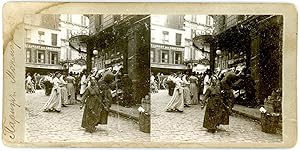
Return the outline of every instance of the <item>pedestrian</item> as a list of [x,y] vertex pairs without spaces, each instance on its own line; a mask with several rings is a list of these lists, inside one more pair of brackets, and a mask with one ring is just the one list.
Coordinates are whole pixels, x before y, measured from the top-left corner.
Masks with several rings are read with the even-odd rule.
[[68,76],[66,77],[67,87],[68,100],[67,100],[66,104],[71,105],[75,104],[76,101],[75,96],[75,88],[74,86],[75,82],[75,78],[74,78],[72,73],[70,72]]
[[222,95],[223,103],[225,107],[226,110],[223,110],[222,116],[222,120],[221,124],[225,125],[229,125],[229,116],[232,112],[232,109],[234,105],[234,97],[233,93],[232,88],[239,77],[234,73],[230,71],[226,73],[224,77],[220,82],[220,86]]
[[185,107],[189,107],[189,106],[191,103],[191,93],[189,87],[190,83],[187,79],[188,75],[184,74],[182,77],[182,82],[183,80],[182,85],[183,89],[184,105]]
[[208,70],[204,73],[203,86],[203,93],[204,95],[206,91],[210,84],[210,71]]
[[157,89],[160,90],[161,88],[161,81],[160,77],[161,79],[161,74],[159,73],[158,72],[155,79],[157,79],[154,81],[157,81]]
[[150,80],[150,84],[151,92],[154,93],[158,93],[157,82],[156,84],[155,78],[152,72],[151,73]]
[[39,74],[35,73],[34,72],[32,81],[33,85],[33,87],[32,91],[33,89],[32,93],[35,93],[35,91],[37,87],[37,83],[38,79],[37,81],[38,77],[38,75]]
[[167,105],[165,110],[168,112],[174,111],[183,112],[184,107],[184,103],[183,88],[182,86],[183,82],[181,78],[182,78],[182,74],[178,74],[175,80],[175,84],[176,84],[174,91],[174,92],[170,101]]
[[175,85],[174,81],[175,79],[175,75],[177,74],[172,73],[174,74],[170,74],[167,79],[168,89],[168,93],[171,97],[172,96],[174,91]]
[[51,73],[49,72],[44,78],[44,83],[43,81],[45,88],[45,95],[48,96],[51,94],[52,86],[53,88]]
[[78,96],[80,93],[80,75],[77,73],[76,72],[75,79],[75,85],[74,83],[75,89],[75,98],[77,101],[78,99],[79,101]]
[[80,96],[82,97],[83,94],[87,86],[87,82],[86,71],[84,71],[86,70],[82,71],[81,75],[80,86]]
[[32,78],[30,73],[27,73],[27,76],[25,82],[26,89],[26,93],[33,93],[34,91],[34,85],[32,81]]
[[[223,115],[223,110],[225,110],[223,103],[220,86],[218,82],[217,83],[217,78],[213,76],[211,79],[211,86],[207,88],[203,101],[204,101],[204,105],[207,104],[206,106],[203,124],[204,129],[205,128],[207,128],[208,132],[215,133],[217,129],[217,125],[218,127],[222,122]],[[203,106],[201,109],[202,109],[205,107]]]
[[190,75],[189,82],[190,80],[190,84],[191,100],[191,104],[195,105],[198,104],[199,104],[198,95],[198,90],[199,92],[198,87],[198,79],[195,74],[195,73],[194,71],[191,77]]
[[68,100],[68,95],[67,86],[67,82],[65,80],[66,76],[62,74],[59,79],[61,82],[61,86],[60,84],[61,90],[61,98],[62,96],[61,102],[63,107],[66,107],[66,104]]
[[79,108],[84,108],[84,112],[83,114],[81,127],[85,128],[87,132],[91,133],[96,131],[96,126],[99,124],[107,125],[109,109],[111,105],[112,98],[111,93],[109,87],[109,85],[113,79],[113,75],[109,74],[106,74],[100,87],[97,86],[97,83],[94,77],[91,77],[91,82],[90,86],[87,87],[82,97],[82,101],[83,105]]
[[52,111],[59,112],[61,111],[61,89],[60,84],[61,86],[61,80],[60,82],[59,77],[62,75],[58,72],[56,72],[52,81],[53,83],[53,87],[49,98],[45,105],[44,104],[43,110],[46,112]]

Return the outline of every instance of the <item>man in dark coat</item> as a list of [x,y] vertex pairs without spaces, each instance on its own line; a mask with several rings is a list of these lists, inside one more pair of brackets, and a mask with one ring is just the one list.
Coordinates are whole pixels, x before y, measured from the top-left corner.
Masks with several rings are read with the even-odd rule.
[[225,76],[221,81],[220,83],[221,91],[223,99],[223,103],[225,107],[226,110],[223,111],[223,116],[221,124],[226,125],[230,124],[229,123],[229,116],[232,112],[232,109],[234,105],[234,96],[232,90],[233,85],[234,87],[234,83],[238,78],[238,76],[234,73],[230,71],[229,72],[225,74]]

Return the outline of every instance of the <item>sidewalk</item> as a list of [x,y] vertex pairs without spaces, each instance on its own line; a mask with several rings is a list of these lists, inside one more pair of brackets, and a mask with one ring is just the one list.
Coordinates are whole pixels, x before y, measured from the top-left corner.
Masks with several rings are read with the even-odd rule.
[[[256,120],[260,121],[261,119],[261,111],[260,113],[259,108],[248,108],[248,107],[236,104],[235,104],[232,110],[234,113],[250,118],[254,120]],[[279,128],[282,128],[282,124],[281,122],[283,121],[279,121]]]
[[235,104],[232,110],[233,110],[234,113],[242,115],[255,120],[260,120],[261,118],[261,111],[260,113],[259,108],[248,108],[248,107],[236,104]]
[[119,114],[119,115],[127,118],[132,119],[136,121],[140,120],[139,119],[139,114],[138,107],[140,106],[136,105],[130,108],[127,108],[120,105],[114,104],[113,103],[110,109],[110,112],[115,114]]

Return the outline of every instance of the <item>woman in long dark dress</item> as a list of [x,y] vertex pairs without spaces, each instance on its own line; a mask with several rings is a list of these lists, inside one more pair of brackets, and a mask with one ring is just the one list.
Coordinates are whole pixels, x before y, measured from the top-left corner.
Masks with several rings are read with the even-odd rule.
[[[99,87],[98,87],[97,83],[94,77],[92,77],[90,82],[91,82],[90,86],[87,87],[83,95],[82,100],[85,107],[83,115],[81,127],[85,128],[87,132],[91,133],[96,131],[96,126],[99,124],[107,124],[108,115],[111,104],[112,99],[111,94],[109,87],[110,80],[106,80],[111,78],[109,74],[105,76],[109,76],[104,78],[104,83],[103,81]],[[83,107],[82,105],[81,108]]]
[[206,90],[204,98],[205,104],[207,104],[204,117],[203,127],[208,129],[208,132],[214,133],[216,130],[218,125],[221,124],[223,116],[224,107],[222,98],[221,91],[219,84],[217,84],[217,80],[214,76],[211,80],[211,86]]
[[[81,127],[85,128],[87,132],[93,133],[92,132],[96,131],[96,126],[98,125],[99,117],[99,113],[104,109],[101,105],[100,94],[100,92],[95,81],[96,80],[92,80],[91,85],[88,87],[86,89],[82,97],[83,104],[85,105],[84,110]],[[82,106],[81,107],[82,109]]]

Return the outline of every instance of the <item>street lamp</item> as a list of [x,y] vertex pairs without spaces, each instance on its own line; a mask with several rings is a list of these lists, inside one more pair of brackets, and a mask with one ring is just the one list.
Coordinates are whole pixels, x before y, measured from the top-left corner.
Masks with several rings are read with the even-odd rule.
[[96,57],[98,54],[98,50],[94,49],[93,52],[93,53]]
[[216,49],[216,54],[220,56],[222,52],[220,52],[222,51],[218,49],[217,51]]

